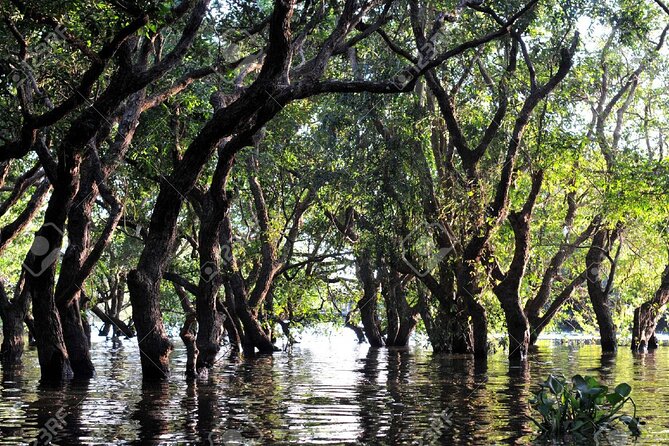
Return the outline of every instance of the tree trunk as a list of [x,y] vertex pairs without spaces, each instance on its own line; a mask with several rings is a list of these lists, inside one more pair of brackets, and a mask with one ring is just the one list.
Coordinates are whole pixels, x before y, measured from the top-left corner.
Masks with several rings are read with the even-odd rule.
[[[530,243],[530,230],[534,206],[543,182],[544,174],[541,169],[532,174],[532,184],[530,192],[521,210],[510,212],[508,216],[508,220],[512,228],[514,236],[514,252],[512,260],[506,273],[500,275],[501,281],[493,289],[504,311],[509,339],[509,360],[524,360],[527,356],[530,340],[530,328],[529,323],[521,303],[520,289],[529,257]],[[498,274],[502,272],[497,269]]]
[[652,299],[644,303],[634,311],[634,322],[631,347],[633,351],[644,352],[648,349],[657,348],[657,341],[655,335],[656,326],[663,313],[666,306],[669,301],[669,265],[667,265],[663,271],[660,285]]
[[3,340],[0,350],[0,361],[4,367],[12,367],[20,364],[24,348],[24,333],[23,324],[27,317],[29,302],[22,288],[23,284],[23,278],[20,279],[14,294],[14,299],[10,301],[1,280],[0,283],[0,317],[3,327]]
[[406,297],[406,291],[402,276],[394,269],[384,271],[384,278],[382,282],[382,292],[386,306],[387,320],[386,346],[404,347],[408,345],[409,339],[418,321],[418,310],[409,306]]
[[241,337],[240,333],[242,328],[238,326],[239,320],[236,314],[234,302],[234,295],[232,289],[228,280],[225,280],[224,284],[225,296],[225,303],[220,305],[222,311],[224,311],[226,316],[223,321],[224,327],[227,333],[231,348],[230,357],[238,357],[240,353]]
[[360,309],[361,319],[367,339],[371,347],[384,347],[384,341],[380,329],[378,315],[378,304],[379,280],[374,277],[374,270],[368,252],[364,252],[358,256],[356,263],[358,275],[363,287],[363,295],[359,302],[358,307]]
[[[199,353],[197,364],[197,369],[212,368],[219,350],[222,326],[222,316],[218,311],[217,304],[222,278],[220,269],[221,247],[221,232],[224,219],[229,211],[229,202],[226,195],[226,185],[234,163],[234,156],[221,156],[218,161],[214,175],[208,192],[204,194],[199,203],[200,228],[198,235],[198,247],[200,266],[200,274],[198,292],[196,296],[196,311],[198,323],[197,346]],[[231,250],[232,246],[225,245],[225,250]],[[228,253],[224,252],[225,258],[229,257]]]
[[[199,352],[196,342],[196,338],[198,331],[198,326],[196,312],[191,303],[185,290],[179,285],[175,283],[174,288],[179,298],[181,306],[185,314],[184,322],[180,332],[180,336],[186,348],[187,355],[187,359],[185,375],[189,379],[197,378],[200,374],[197,367]],[[204,368],[202,372],[204,377],[208,374],[208,369]]]
[[[164,327],[160,307],[160,280],[147,274],[142,270],[138,269],[130,272],[127,279],[133,311],[133,320],[136,328],[140,353],[143,379],[148,382],[166,380],[169,376],[169,355],[174,348],[167,337]],[[151,262],[147,258],[146,262]]]
[[79,299],[75,299],[71,304],[64,307],[59,307],[59,313],[63,330],[63,337],[67,350],[70,359],[70,363],[75,379],[89,379],[95,377],[95,369],[90,356],[90,351],[89,338],[82,319],[79,306]]
[[63,295],[73,284],[89,251],[90,235],[89,225],[93,202],[98,193],[94,183],[90,157],[83,161],[79,192],[74,196],[78,206],[72,207],[68,215],[68,245],[61,264],[60,273],[56,287],[55,296],[57,306],[62,325],[64,340],[70,360],[75,379],[89,379],[95,376],[95,371],[91,358],[87,339],[80,311],[80,291],[76,290],[71,298]]
[[220,255],[220,249],[219,240],[221,220],[218,216],[208,215],[212,219],[201,221],[198,247],[200,258],[200,278],[198,288],[199,292],[196,296],[196,311],[198,324],[197,341],[197,346],[199,353],[197,364],[198,369],[208,368],[212,367],[219,349],[221,330],[221,318],[217,310],[217,297],[220,287],[221,278],[219,261]]
[[530,328],[529,323],[521,306],[519,297],[512,292],[504,291],[501,290],[496,292],[500,301],[505,317],[509,339],[509,359],[516,360],[521,360],[526,359],[530,342]]
[[476,260],[463,255],[463,260],[459,266],[457,277],[457,284],[458,294],[457,298],[466,303],[467,313],[471,320],[473,345],[473,350],[475,357],[487,357],[488,350],[487,339],[487,316],[485,308],[475,299],[480,295],[481,290],[478,284],[478,277],[475,266]]
[[604,285],[601,276],[604,261],[616,235],[605,229],[601,229],[594,234],[591,246],[586,256],[587,280],[588,291],[593,308],[599,326],[601,347],[603,352],[615,352],[617,348],[616,329],[611,312],[611,303],[609,297],[612,284],[613,274],[615,271],[615,263],[611,266],[611,270],[606,285]]
[[[45,214],[44,223],[35,236],[35,240],[24,264],[25,271],[25,290],[33,303],[33,314],[35,322],[35,333],[37,344],[42,381],[58,381],[73,378],[73,373],[65,344],[60,317],[55,303],[54,288],[55,265],[62,245],[62,228],[72,196],[68,194],[77,187],[75,185],[55,187]],[[59,174],[60,179],[68,174],[61,170]],[[75,181],[71,175],[70,179]]]
[[0,357],[3,367],[12,367],[20,364],[24,348],[24,331],[23,327],[25,314],[19,309],[12,306],[5,307],[0,305],[0,315],[2,318],[2,324],[3,340],[0,349]]

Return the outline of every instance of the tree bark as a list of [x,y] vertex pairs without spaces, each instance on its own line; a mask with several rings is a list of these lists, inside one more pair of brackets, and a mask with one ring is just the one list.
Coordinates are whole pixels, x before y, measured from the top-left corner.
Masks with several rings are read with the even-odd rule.
[[3,326],[3,340],[0,349],[0,360],[5,368],[20,365],[24,349],[24,331],[23,324],[27,317],[29,301],[22,289],[23,279],[18,282],[14,295],[14,299],[10,300],[4,288],[4,284],[0,280],[0,316]]
[[401,275],[395,270],[386,268],[382,282],[382,293],[385,301],[387,321],[386,346],[406,347],[418,321],[418,309],[410,307],[406,298],[406,293],[405,284]]
[[24,331],[23,327],[25,314],[13,306],[3,306],[0,306],[0,315],[2,318],[2,324],[3,340],[0,349],[0,359],[4,367],[12,367],[20,364],[24,349]]
[[478,254],[473,255],[471,251],[466,249],[462,261],[458,266],[457,271],[457,299],[466,303],[467,313],[471,321],[472,329],[473,350],[474,356],[480,358],[487,357],[488,348],[487,341],[487,314],[485,308],[476,300],[476,296],[480,295],[479,279],[475,264],[479,263]]
[[[616,230],[600,229],[594,234],[591,245],[586,256],[587,280],[588,293],[595,313],[600,333],[600,339],[601,347],[603,352],[615,352],[617,348],[616,329],[613,319],[611,309],[610,292],[614,276],[615,268],[615,260],[611,266],[611,270],[605,286],[601,277],[603,264],[614,241],[617,237]],[[617,252],[620,253],[620,246]]]
[[652,349],[657,348],[657,340],[655,334],[657,324],[663,313],[669,300],[669,265],[667,265],[662,273],[661,282],[653,298],[635,309],[633,330],[631,347],[633,351],[644,352],[648,349]]
[[514,254],[507,272],[502,275],[502,279],[493,289],[499,300],[505,316],[509,339],[509,358],[513,360],[522,360],[526,359],[530,342],[530,326],[521,303],[520,289],[529,256],[530,246],[530,232],[532,213],[543,182],[544,172],[540,170],[532,174],[532,186],[529,194],[521,210],[509,214],[508,219],[514,234]]
[[[212,367],[220,347],[220,342],[223,316],[218,310],[217,302],[222,279],[220,264],[221,252],[221,247],[220,243],[223,220],[229,211],[229,202],[226,196],[226,185],[234,163],[234,156],[228,157],[220,156],[210,188],[203,196],[199,207],[200,223],[198,247],[200,266],[200,276],[198,290],[196,297],[196,311],[198,324],[197,339],[197,346],[199,353],[197,365],[198,370]],[[225,249],[232,249],[230,245]]]
[[371,347],[383,347],[385,343],[381,333],[378,315],[378,296],[380,283],[378,278],[374,277],[375,274],[370,257],[370,253],[365,251],[356,257],[357,273],[363,287],[363,294],[358,304],[361,315],[361,319],[364,329],[366,337]]
[[196,311],[191,303],[185,290],[179,285],[174,282],[174,288],[179,298],[181,306],[185,314],[184,322],[180,331],[180,337],[184,343],[186,350],[187,358],[185,374],[188,379],[193,379],[200,376],[205,377],[208,373],[208,369],[204,367],[200,373],[197,366],[199,351],[196,340],[198,332],[198,325]]

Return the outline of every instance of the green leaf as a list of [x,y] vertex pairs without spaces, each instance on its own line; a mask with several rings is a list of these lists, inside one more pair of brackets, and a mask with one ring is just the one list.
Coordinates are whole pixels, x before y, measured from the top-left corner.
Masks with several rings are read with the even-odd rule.
[[622,383],[615,387],[615,393],[623,397],[628,397],[631,393],[632,389],[630,385],[626,383]]

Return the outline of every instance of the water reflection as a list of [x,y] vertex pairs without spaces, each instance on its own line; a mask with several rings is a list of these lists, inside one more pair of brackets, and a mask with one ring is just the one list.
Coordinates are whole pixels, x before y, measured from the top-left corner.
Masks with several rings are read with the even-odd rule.
[[233,439],[265,444],[372,444],[376,445],[415,444],[420,440],[433,439],[439,444],[524,444],[537,443],[527,402],[534,385],[550,373],[589,374],[610,384],[625,381],[632,384],[640,415],[647,421],[644,435],[636,442],[623,432],[602,439],[601,444],[669,444],[669,418],[665,410],[669,402],[669,347],[646,355],[635,355],[623,348],[616,355],[602,355],[597,345],[541,345],[531,356],[529,362],[510,365],[501,351],[483,362],[467,357],[435,356],[418,349],[373,349],[332,338],[306,343],[293,351],[239,362],[224,361],[207,379],[187,383],[182,377],[185,366],[184,349],[177,349],[172,359],[173,376],[166,384],[142,386],[136,345],[101,342],[94,346],[94,362],[98,371],[97,378],[87,383],[72,383],[56,387],[39,386],[36,352],[26,352],[24,368],[3,371],[0,387],[0,445],[26,444],[43,436],[47,425],[56,445],[111,444],[162,445],[221,444]]

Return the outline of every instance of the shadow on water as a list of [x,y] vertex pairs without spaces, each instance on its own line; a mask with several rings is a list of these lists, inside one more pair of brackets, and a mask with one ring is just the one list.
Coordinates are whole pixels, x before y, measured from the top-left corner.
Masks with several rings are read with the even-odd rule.
[[530,416],[528,400],[537,383],[553,372],[569,376],[578,373],[592,375],[609,384],[630,382],[641,417],[647,421],[644,434],[636,441],[621,431],[601,439],[600,444],[669,444],[669,419],[666,408],[669,404],[669,348],[664,347],[647,355],[635,355],[623,348],[614,355],[602,355],[598,346],[541,343],[527,362],[510,364],[501,351],[481,362],[465,356],[437,355],[418,349],[374,349],[358,345],[342,345],[341,339],[327,339],[304,344],[290,352],[236,362],[222,361],[206,380],[184,381],[185,350],[177,347],[172,359],[173,377],[161,385],[142,385],[136,345],[105,342],[97,343],[93,350],[98,376],[88,383],[70,383],[58,386],[39,385],[39,372],[35,350],[27,351],[23,368],[2,371],[0,387],[0,445],[27,444],[36,439],[50,439],[57,445],[119,444],[162,445],[274,444],[401,445],[417,444],[494,445],[552,444],[538,440]]

